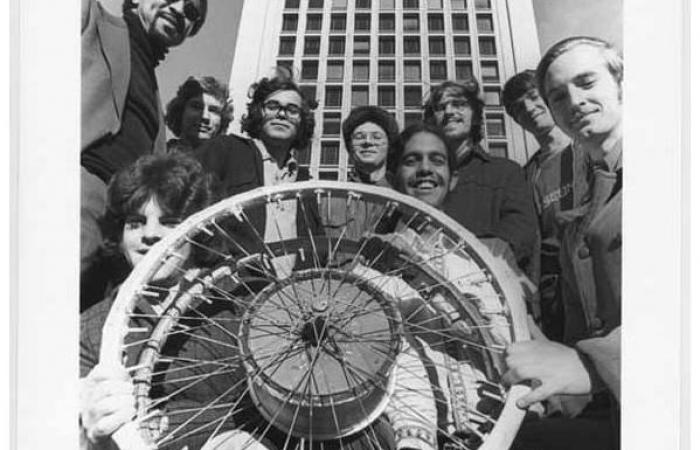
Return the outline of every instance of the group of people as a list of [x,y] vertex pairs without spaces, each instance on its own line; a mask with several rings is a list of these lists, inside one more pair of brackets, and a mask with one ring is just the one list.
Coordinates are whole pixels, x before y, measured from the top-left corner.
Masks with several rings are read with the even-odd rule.
[[[538,141],[540,147],[523,168],[511,160],[492,156],[482,146],[484,105],[477,82],[446,82],[432,88],[424,107],[424,122],[401,130],[392,115],[378,106],[356,106],[342,122],[342,137],[353,167],[349,181],[395,189],[443,211],[503,256],[537,286],[537,295],[527,307],[535,319],[531,324],[532,341],[516,342],[506,348],[504,384],[529,383],[533,391],[518,400],[519,408],[545,403],[545,417],[525,421],[513,445],[514,449],[611,449],[619,447],[620,345],[621,307],[622,59],[609,43],[591,37],[573,37],[557,43],[546,53],[535,70],[520,72],[505,83],[502,97],[508,114]],[[234,115],[227,87],[212,77],[188,77],[162,115],[155,68],[171,48],[197,33],[206,19],[207,0],[125,0],[122,16],[111,15],[95,0],[83,0],[82,33],[81,245],[81,429],[85,448],[109,448],[111,434],[135,415],[132,383],[126,368],[102,368],[98,363],[101,329],[120,283],[151,247],[188,216],[224,198],[262,186],[273,186],[312,179],[308,169],[298,164],[295,152],[309,148],[314,134],[316,105],[284,70],[251,85],[250,102],[241,120],[241,135],[226,133]],[[305,226],[293,207],[276,215],[277,228],[264,226],[269,217],[261,217],[265,240],[293,238]],[[409,435],[389,430],[386,448],[435,448],[436,440],[401,439]],[[179,273],[165,264],[153,279],[171,285]],[[186,248],[186,259],[197,260],[196,248]],[[177,137],[165,143],[165,125]],[[363,448],[361,440],[346,446]]]

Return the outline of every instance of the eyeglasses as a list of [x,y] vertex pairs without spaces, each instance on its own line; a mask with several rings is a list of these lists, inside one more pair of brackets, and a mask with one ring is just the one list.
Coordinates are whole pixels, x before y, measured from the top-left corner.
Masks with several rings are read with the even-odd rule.
[[435,107],[435,111],[445,111],[448,107],[452,107],[452,109],[463,110],[471,106],[467,100],[457,99],[449,100],[445,102],[438,103]]
[[185,17],[192,22],[195,23],[201,18],[201,14],[200,10],[199,3],[192,0],[185,0],[183,10]]
[[301,109],[298,105],[292,104],[283,105],[273,99],[264,103],[263,107],[266,112],[272,115],[277,115],[280,111],[284,111],[286,117],[293,119],[299,118],[301,114]]
[[377,132],[369,133],[359,132],[352,134],[351,138],[353,142],[365,142],[370,140],[370,137],[372,142],[381,143],[385,141],[385,136],[381,133]]

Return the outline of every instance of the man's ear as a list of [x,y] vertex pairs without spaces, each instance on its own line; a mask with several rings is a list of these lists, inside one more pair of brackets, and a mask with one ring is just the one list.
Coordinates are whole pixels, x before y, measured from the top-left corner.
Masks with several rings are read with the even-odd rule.
[[459,173],[458,171],[454,171],[451,175],[449,186],[449,191],[447,192],[450,192],[456,188],[459,178]]

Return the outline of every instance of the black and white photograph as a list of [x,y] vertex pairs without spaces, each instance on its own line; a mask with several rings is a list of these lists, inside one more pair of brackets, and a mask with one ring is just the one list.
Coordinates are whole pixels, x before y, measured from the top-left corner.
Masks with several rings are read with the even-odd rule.
[[[18,350],[12,390],[20,423],[13,442],[20,448],[38,448],[41,436],[28,425],[60,411],[55,405],[30,419],[49,376],[55,383],[53,405],[63,404],[62,420],[45,422],[60,437],[55,447],[94,450],[599,450],[687,447],[688,373],[688,271],[685,256],[688,159],[683,94],[688,87],[682,67],[686,33],[671,22],[681,16],[683,1],[667,5],[666,40],[653,49],[635,36],[650,34],[648,14],[635,22],[635,0],[82,0],[55,17],[69,18],[69,43],[62,53],[41,55],[66,63],[55,65],[56,88],[71,93],[63,114],[71,132],[52,143],[67,156],[46,180],[28,187],[27,168],[40,163],[51,136],[41,137],[13,165],[19,176],[18,233],[50,226],[50,237],[17,240],[20,298],[12,313]],[[48,304],[33,327],[20,319],[42,302]],[[623,178],[623,135],[633,149]],[[33,198],[46,214],[23,213]],[[640,87],[639,75],[646,71],[656,83]],[[677,49],[665,52],[664,42],[677,38]],[[660,105],[642,107],[652,94]],[[672,68],[663,80],[662,60]],[[42,350],[41,361],[25,357]]]

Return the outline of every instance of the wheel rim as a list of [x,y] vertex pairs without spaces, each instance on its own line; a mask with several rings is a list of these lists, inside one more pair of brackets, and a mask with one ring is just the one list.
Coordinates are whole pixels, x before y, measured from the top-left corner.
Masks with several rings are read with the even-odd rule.
[[[497,381],[503,370],[503,346],[526,335],[521,295],[503,262],[494,259],[474,237],[448,217],[416,200],[386,189],[348,183],[308,182],[273,188],[261,188],[224,201],[189,218],[149,252],[123,285],[106,322],[100,361],[122,361],[131,354],[126,364],[137,367],[134,377],[142,439],[159,448],[173,448],[189,439],[226,431],[233,419],[256,436],[281,435],[284,447],[301,447],[361,432],[371,441],[377,441],[366,426],[393,407],[411,410],[412,406],[396,399],[396,392],[407,389],[399,374],[407,371],[400,359],[402,337],[417,337],[425,348],[449,354],[456,341],[476,368],[472,380],[482,388],[475,405],[490,397],[497,404],[484,414],[475,407],[465,417],[471,431],[467,439],[455,438],[455,423],[443,423],[436,432],[438,440],[464,449],[508,447],[523,415],[513,404],[514,391],[506,392]],[[206,251],[220,253],[221,261],[212,269],[180,272],[185,282],[160,299],[168,305],[152,313],[152,327],[135,326],[136,318],[146,316],[138,306],[155,300],[154,287],[148,281],[162,264],[173,264],[183,243],[207,249],[201,238],[226,232],[225,221],[235,219],[260,240],[258,253],[246,251],[243,241],[226,247],[243,254],[243,258],[225,258],[229,253],[211,248]],[[296,238],[263,243],[264,231],[253,223],[251,211],[300,200],[299,214],[309,224],[310,204],[318,211],[324,235],[302,234]],[[336,342],[348,319],[381,344],[382,352],[374,352],[374,361],[363,366],[367,353],[348,363],[358,373],[353,377],[339,376],[338,352],[348,351]],[[400,229],[421,232],[425,240],[452,244],[452,248],[428,258],[417,249],[400,245],[394,234],[373,242],[367,235],[390,217],[399,217]],[[215,328],[216,362],[181,360],[167,351],[180,338],[201,342],[211,338]],[[444,277],[437,262],[450,255],[468,259],[479,271],[462,279]],[[354,317],[346,312],[343,321],[339,305],[358,294],[367,298],[377,314]],[[185,402],[172,409],[168,405],[216,378],[217,392],[209,392],[204,407]],[[496,327],[483,313],[487,297],[498,297],[505,323]],[[283,274],[270,261],[291,255],[308,263],[306,268]],[[455,337],[454,326],[445,329],[444,321],[465,322],[469,333]],[[346,223],[364,207],[366,223],[354,229]],[[449,307],[439,318],[423,316],[441,302]],[[314,295],[315,285],[327,281],[333,295]],[[412,291],[418,306],[401,301],[398,291]],[[331,220],[343,202],[345,214],[337,224]],[[454,370],[455,361],[438,365],[437,372]],[[291,343],[289,354],[265,350],[284,346]],[[261,332],[275,320],[279,332]],[[263,426],[246,423],[246,417],[255,417]],[[432,418],[416,413],[417,420],[429,423]],[[230,349],[233,354],[222,356],[221,348]],[[399,254],[393,259],[385,257],[392,251]],[[221,318],[221,307],[231,314]],[[140,346],[138,353],[125,350]],[[433,387],[445,389],[439,381]]]

